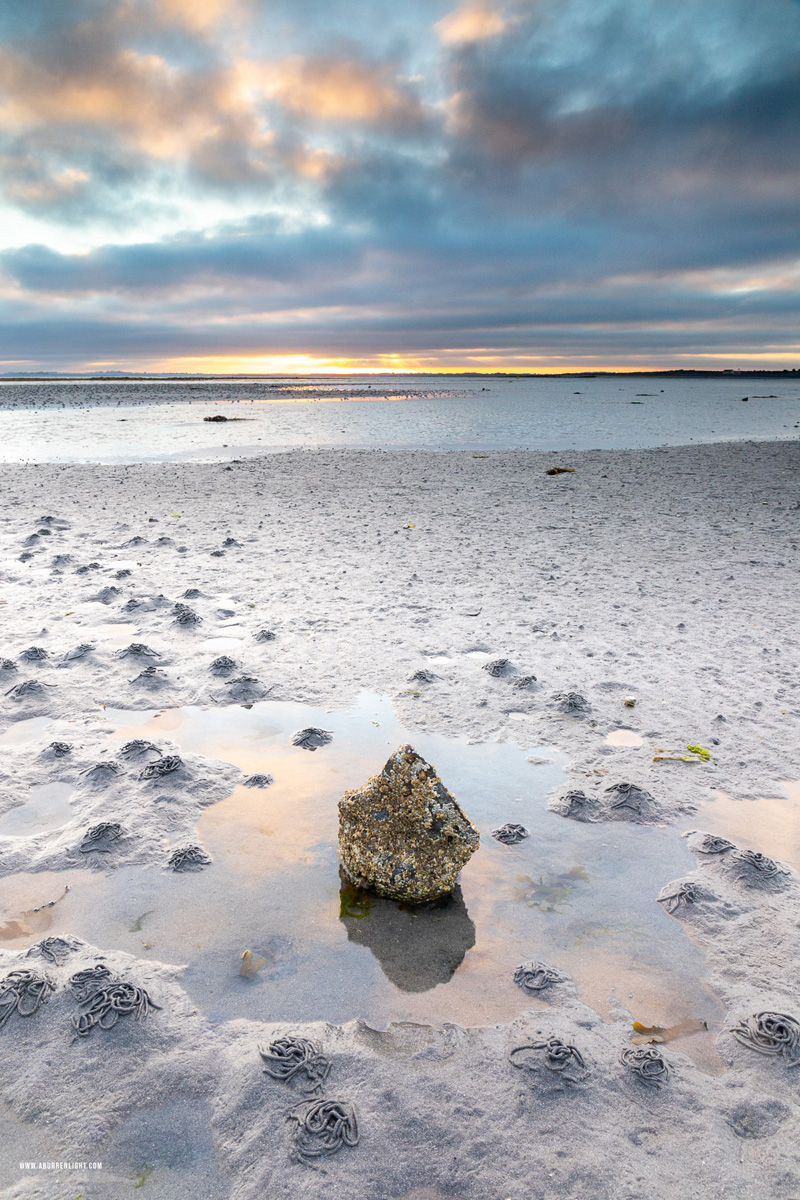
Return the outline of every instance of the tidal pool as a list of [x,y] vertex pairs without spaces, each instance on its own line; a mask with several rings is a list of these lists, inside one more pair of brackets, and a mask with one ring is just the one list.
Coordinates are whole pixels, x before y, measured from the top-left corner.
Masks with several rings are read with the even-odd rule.
[[[477,744],[433,734],[412,733],[399,722],[388,699],[364,692],[355,706],[343,713],[272,701],[225,709],[184,708],[144,714],[107,712],[121,739],[165,737],[182,752],[233,762],[247,772],[274,776],[268,788],[236,787],[229,797],[203,811],[195,835],[214,860],[205,870],[183,874],[139,867],[26,875],[24,908],[11,912],[23,878],[0,880],[0,903],[6,917],[24,921],[45,892],[60,895],[67,874],[70,891],[48,914],[48,933],[75,933],[96,946],[187,966],[183,984],[210,1019],[327,1020],[337,1024],[359,1016],[378,1026],[396,1020],[477,1024],[505,1021],[538,1003],[512,983],[514,967],[525,959],[540,958],[572,974],[582,998],[605,1015],[617,1001],[644,1024],[672,1025],[693,1018],[718,1023],[720,1006],[705,984],[705,957],[654,899],[664,884],[693,868],[693,859],[675,828],[577,824],[546,811],[547,793],[564,782],[563,757],[556,749],[493,741]],[[412,908],[373,896],[341,879],[337,852],[338,798],[379,770],[393,749],[408,741],[429,761],[481,831],[481,845],[462,873],[460,887],[447,901]],[[291,745],[291,734],[309,725],[331,730],[333,741],[312,753]],[[531,836],[513,848],[497,843],[490,832],[507,821],[525,825]],[[711,1033],[681,1041],[681,1047],[714,1069]],[[243,952],[249,951],[250,977],[239,974]],[[171,839],[164,833],[165,862]]]

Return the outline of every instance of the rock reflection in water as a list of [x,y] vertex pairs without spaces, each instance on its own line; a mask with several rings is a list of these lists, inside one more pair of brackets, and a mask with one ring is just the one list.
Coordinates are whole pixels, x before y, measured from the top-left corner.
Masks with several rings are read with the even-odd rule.
[[385,899],[355,886],[343,877],[340,892],[340,918],[346,929],[349,941],[367,947],[378,961],[386,977],[403,992],[424,992],[450,980],[475,942],[475,927],[468,912],[459,886],[446,898],[418,905],[409,905]]

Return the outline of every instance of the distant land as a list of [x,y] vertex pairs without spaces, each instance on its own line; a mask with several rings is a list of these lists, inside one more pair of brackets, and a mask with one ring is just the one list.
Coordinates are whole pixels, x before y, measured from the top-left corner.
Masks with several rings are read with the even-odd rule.
[[[530,379],[543,378],[596,378],[600,377],[715,378],[733,377],[746,379],[771,378],[797,378],[800,374],[800,368],[785,369],[722,369],[718,370],[678,369],[629,371],[543,372],[461,372],[377,371],[372,374],[376,377],[396,376],[422,378]],[[255,381],[275,379],[312,379],[326,378],[336,381],[347,377],[347,372],[267,373],[250,374],[244,373],[225,374],[165,373],[106,371],[92,374],[56,372],[42,373],[0,373],[0,382],[68,381],[183,381],[244,380]],[[361,379],[370,378],[365,372],[353,371]]]

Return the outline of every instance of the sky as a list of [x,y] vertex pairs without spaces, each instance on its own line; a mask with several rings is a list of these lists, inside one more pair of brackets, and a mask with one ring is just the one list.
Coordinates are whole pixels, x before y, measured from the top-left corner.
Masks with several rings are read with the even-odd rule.
[[464,0],[59,0],[4,0],[0,9],[0,372],[115,370],[241,372],[389,370],[453,371],[800,367],[800,0]]

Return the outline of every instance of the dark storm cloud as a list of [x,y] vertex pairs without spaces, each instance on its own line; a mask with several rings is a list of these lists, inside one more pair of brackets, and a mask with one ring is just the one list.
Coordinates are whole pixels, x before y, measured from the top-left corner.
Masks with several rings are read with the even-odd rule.
[[[479,347],[501,353],[598,353],[642,355],[693,349],[717,353],[789,352],[795,344],[800,179],[800,7],[791,0],[650,3],[646,0],[540,0],[535,3],[392,6],[382,1],[143,0],[24,4],[11,0],[0,19],[2,173],[7,203],[33,216],[47,214],[54,236],[2,252],[0,267],[15,298],[6,320],[5,356],[36,357],[36,339],[65,355],[124,356],[304,352],[350,357],[382,351],[407,354]],[[79,255],[58,250],[58,226],[86,232],[94,246]],[[184,232],[146,233],[190,200],[193,210]],[[126,245],[91,229],[116,218]],[[59,308],[67,294],[86,310],[67,321]],[[88,310],[104,294],[112,300],[102,319]],[[216,206],[206,228],[195,234],[205,204]]]

